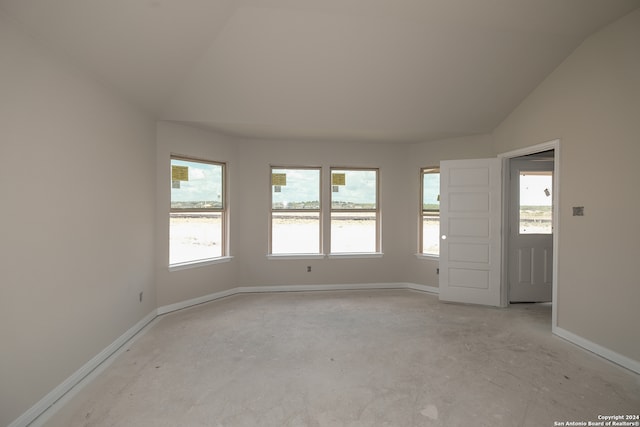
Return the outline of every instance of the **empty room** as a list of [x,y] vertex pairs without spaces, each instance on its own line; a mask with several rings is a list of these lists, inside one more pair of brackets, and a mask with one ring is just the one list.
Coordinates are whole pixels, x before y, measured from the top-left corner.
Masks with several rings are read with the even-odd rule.
[[640,330],[638,326],[640,234],[637,161],[640,157],[640,0],[0,0],[0,426],[574,426],[640,426]]

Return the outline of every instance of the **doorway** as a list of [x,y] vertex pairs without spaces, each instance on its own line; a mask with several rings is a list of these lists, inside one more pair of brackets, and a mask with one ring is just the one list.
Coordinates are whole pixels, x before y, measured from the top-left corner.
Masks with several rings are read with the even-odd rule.
[[[553,140],[548,142],[498,155],[503,161],[503,205],[502,222],[503,226],[502,277],[501,297],[503,306],[508,306],[511,302],[545,300],[551,301],[552,309],[552,328],[557,327],[557,299],[558,243],[560,231],[558,221],[560,162],[560,140]],[[536,198],[520,200],[520,176],[522,172],[530,172],[529,176],[547,176],[535,179],[543,188],[531,184],[529,190],[536,192]],[[526,243],[520,247],[518,241],[513,241],[509,229],[515,227],[520,236],[528,240],[526,234],[533,236],[545,235],[547,241],[536,250],[526,249]],[[510,273],[524,286],[533,283],[540,284],[537,292],[543,289],[548,293],[543,299],[537,295],[526,295],[531,288],[525,287],[524,295],[519,289],[512,292]],[[531,211],[530,206],[546,205],[551,208],[536,209],[531,212],[523,213],[524,222],[520,224],[520,209]],[[532,272],[531,265],[537,263],[540,268],[536,273]],[[525,221],[535,219],[535,215],[543,215],[540,221]],[[512,169],[517,173],[518,179],[509,179],[513,173]],[[550,210],[550,222],[548,216],[540,211]],[[551,182],[551,188],[541,184]],[[517,210],[517,215],[512,214],[510,210]],[[525,180],[531,182],[532,178],[527,178],[525,173]],[[549,191],[549,196],[544,192],[545,188]],[[530,200],[539,200],[533,204]],[[546,202],[541,202],[542,196]],[[542,191],[542,195],[538,191]]]
[[528,302],[535,303],[552,301],[553,219],[553,182],[554,150],[543,152],[510,159],[508,212],[508,245],[507,270],[509,303],[519,303]]

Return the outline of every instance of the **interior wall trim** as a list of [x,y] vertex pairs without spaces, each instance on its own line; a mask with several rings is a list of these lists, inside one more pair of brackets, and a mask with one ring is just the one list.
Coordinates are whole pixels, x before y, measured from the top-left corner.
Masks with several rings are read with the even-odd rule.
[[172,312],[234,295],[253,293],[293,292],[316,291],[355,290],[394,289],[408,289],[431,293],[438,293],[437,287],[407,283],[374,283],[370,284],[297,285],[242,286],[163,306],[152,311],[118,338],[46,395],[39,401],[11,423],[8,427],[37,427],[43,425],[50,417],[85,386],[91,382],[97,375],[109,366],[126,346],[130,344],[160,316]]
[[565,329],[558,327],[553,327],[552,333],[578,346],[603,358],[620,366],[638,374],[640,374],[640,362],[620,354],[612,350],[590,341]]
[[68,394],[75,388],[77,388],[76,392],[100,372],[106,368],[110,362],[114,360],[119,350],[132,341],[133,338],[153,321],[157,316],[157,310],[154,309],[142,319],[129,329],[60,384],[52,390],[39,401],[11,423],[8,427],[24,427],[28,426],[35,427],[42,424],[58,409],[66,403],[62,401],[65,396],[69,399]]
[[[38,402],[11,423],[8,427],[41,427],[59,409],[79,392],[114,361],[116,357],[147,330],[151,327],[155,320],[165,314],[234,295],[256,293],[329,291],[342,290],[368,290],[397,289],[412,290],[438,295],[438,287],[405,282],[391,283],[308,285],[289,285],[243,286],[234,288],[191,299],[181,302],[160,307],[152,311],[45,396]],[[640,374],[640,362],[629,358],[583,338],[569,331],[553,326],[552,333],[580,347],[631,371]]]
[[396,283],[375,283],[353,284],[336,284],[288,285],[241,286],[172,304],[162,306],[158,308],[158,315],[161,315],[234,295],[250,293],[285,292],[303,292],[324,291],[347,290],[364,290],[387,289],[408,289],[437,294],[439,288],[431,286],[408,283],[394,282]]

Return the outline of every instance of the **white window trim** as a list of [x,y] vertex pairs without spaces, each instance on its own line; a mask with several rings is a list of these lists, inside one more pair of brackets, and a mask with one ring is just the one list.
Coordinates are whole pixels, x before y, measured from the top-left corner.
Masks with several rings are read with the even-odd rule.
[[438,261],[440,257],[438,256],[440,255],[421,253],[417,253],[415,254],[416,258],[423,260],[433,260]]
[[[382,247],[381,234],[382,236],[381,209],[381,193],[380,188],[381,172],[379,167],[365,167],[331,166],[329,169],[329,182],[328,180],[329,202],[327,203],[328,217],[328,234],[329,240],[327,257],[336,259],[357,258],[380,258],[384,255],[380,251]],[[376,223],[376,230],[375,241],[376,251],[372,252],[331,252],[331,232],[332,214],[342,212],[352,212],[375,213]],[[333,199],[331,189],[333,171],[376,171],[376,205],[375,209],[332,209]]]
[[183,270],[202,267],[212,265],[230,262],[235,257],[231,256],[224,256],[202,260],[185,262],[181,263],[171,264],[168,269],[170,272]]
[[[229,262],[233,257],[229,255],[229,242],[228,238],[229,228],[228,206],[227,171],[228,166],[227,162],[210,160],[202,158],[183,155],[171,152],[169,158],[170,164],[173,159],[185,161],[197,162],[222,166],[222,174],[223,208],[220,210],[206,210],[202,212],[219,212],[222,217],[222,246],[223,254],[222,256],[176,263],[171,264],[169,259],[168,269],[170,272],[227,262]],[[170,207],[169,210],[169,215],[175,211]],[[171,204],[171,193],[169,199]]]
[[324,259],[326,254],[303,254],[293,253],[291,254],[268,254],[267,257],[268,260],[289,260]]
[[356,259],[356,258],[360,259],[371,258],[382,258],[384,254],[383,252],[366,252],[362,253],[358,252],[350,253],[333,253],[326,255],[330,259],[347,259],[351,258]]
[[[419,236],[418,249],[423,251],[424,229],[424,217],[423,202],[424,190],[423,186],[425,170],[431,169],[439,171],[436,173],[440,174],[440,166],[428,166],[426,167],[420,167],[420,180],[419,187],[420,185],[419,204],[419,222],[418,226],[419,230]],[[419,252],[415,254],[418,259],[429,260],[439,260],[440,256],[439,254],[436,254]],[[438,218],[440,215],[440,209],[438,209]]]
[[[269,218],[268,241],[267,259],[273,260],[298,259],[319,259],[324,258],[323,249],[322,231],[323,223],[323,166],[302,166],[298,165],[292,166],[286,166],[271,164],[269,167]],[[295,252],[291,253],[273,253],[273,215],[276,211],[280,213],[286,212],[317,213],[319,216],[320,227],[319,238],[319,253],[299,253]],[[319,173],[319,209],[296,210],[278,209],[273,209],[273,189],[272,178],[274,169],[311,170],[317,170]]]

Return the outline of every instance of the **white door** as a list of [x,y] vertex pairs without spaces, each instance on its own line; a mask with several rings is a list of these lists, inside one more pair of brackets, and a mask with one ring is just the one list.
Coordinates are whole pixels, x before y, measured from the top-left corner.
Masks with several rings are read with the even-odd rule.
[[455,302],[500,306],[501,298],[500,280],[501,276],[501,179],[502,159],[489,159],[441,161],[440,170],[441,197],[440,204],[440,268],[439,291],[440,300]]
[[550,157],[535,157],[515,159],[510,160],[510,169],[508,263],[509,302],[547,302],[552,300],[553,252],[552,204],[553,174],[553,153]]

